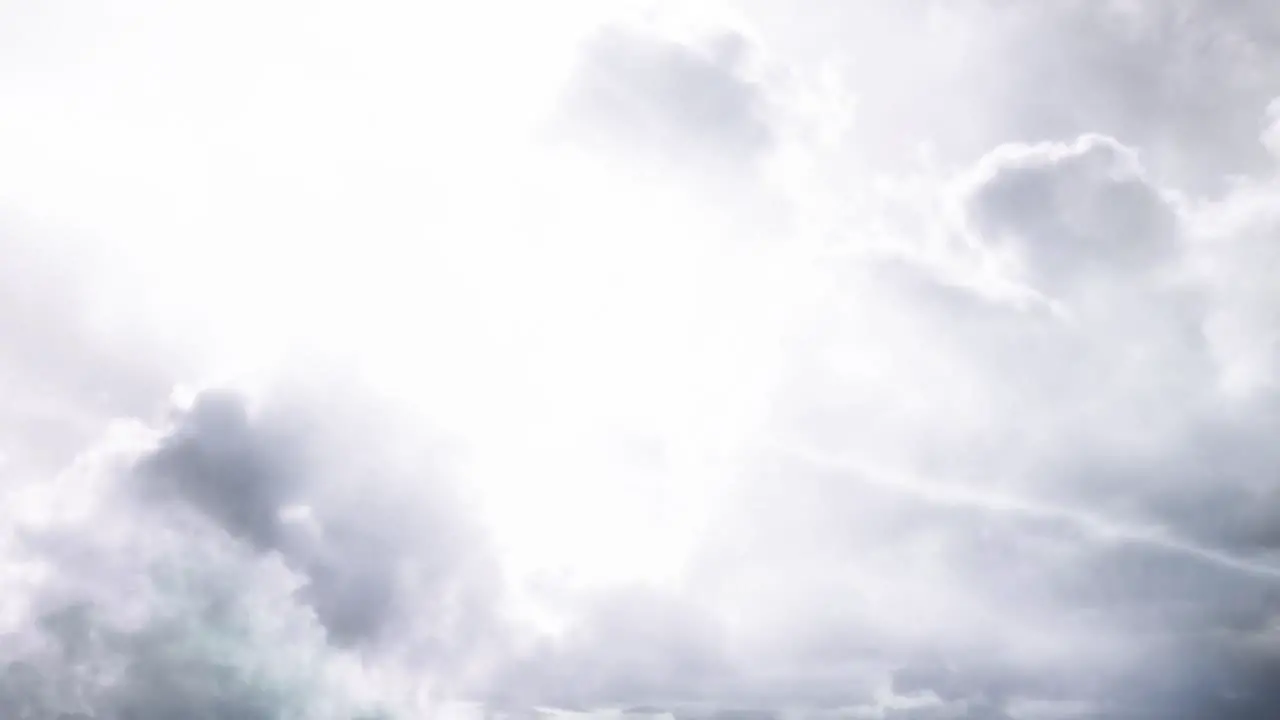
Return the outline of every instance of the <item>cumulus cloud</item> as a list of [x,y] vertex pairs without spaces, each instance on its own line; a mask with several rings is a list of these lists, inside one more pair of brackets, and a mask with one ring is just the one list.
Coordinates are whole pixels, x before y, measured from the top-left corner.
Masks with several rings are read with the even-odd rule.
[[[44,473],[1,467],[0,715],[28,720],[113,720],[416,717],[439,711],[441,698],[473,700],[495,716],[548,712],[732,720],[790,717],[906,719],[1265,718],[1280,712],[1277,450],[1276,211],[1275,27],[1262,3],[972,2],[863,3],[817,13],[811,6],[745,2],[760,32],[709,32],[701,41],[614,21],[593,29],[575,49],[549,121],[569,141],[527,156],[588,154],[597,182],[545,215],[606,208],[581,221],[549,225],[585,236],[534,242],[505,224],[455,222],[430,239],[444,259],[479,241],[486,250],[448,269],[478,270],[455,284],[406,255],[396,282],[440,283],[431,307],[390,312],[366,298],[415,296],[347,286],[339,265],[305,299],[334,295],[308,326],[353,333],[331,344],[410,354],[390,401],[365,382],[291,380],[248,392],[212,387],[162,419],[154,404],[188,368],[85,320],[104,293],[72,293],[96,263],[15,243],[0,277],[0,384],[22,400],[0,417],[0,450],[40,440],[32,409],[44,399],[62,452]],[[658,180],[696,189],[742,175],[753,182],[721,185],[716,212],[798,270],[789,295],[764,282],[739,295],[712,283],[736,271],[740,243],[700,243],[703,215],[658,212],[669,195],[627,196],[637,184],[604,181],[656,162]],[[520,574],[498,538],[503,521],[631,558],[663,556],[674,568],[656,578],[580,582],[570,571]],[[846,83],[854,121],[810,144],[775,80]],[[323,248],[325,238],[276,250],[289,261],[260,270],[272,287],[288,287],[292,268],[347,252]],[[681,529],[641,518],[641,503],[590,501],[633,484],[662,488],[629,496],[697,517]],[[470,200],[489,217],[534,203],[501,196],[495,185]],[[768,381],[717,384],[736,362],[767,369]],[[429,351],[354,331],[383,321]],[[752,227],[764,196],[790,211],[768,228]],[[726,324],[734,351],[693,357]],[[457,396],[467,411],[399,407]],[[667,304],[662,278],[681,278],[688,295]],[[834,167],[829,187],[789,168]],[[301,203],[318,231],[329,217],[321,203]],[[236,293],[236,279],[218,276],[214,301]],[[651,365],[715,364],[661,375]],[[561,333],[515,326],[561,319]],[[458,437],[424,423],[460,419]],[[506,491],[503,515],[484,505]],[[563,259],[589,267],[555,275]],[[839,207],[802,201],[812,190]],[[645,354],[663,340],[682,349]],[[775,74],[758,72],[766,48]]]
[[[849,615],[862,638],[875,633],[891,656],[909,655],[921,640],[935,659],[897,671],[894,691],[931,693],[943,707],[963,698],[1008,714],[1025,701],[1089,708],[1090,717],[1262,717],[1274,711],[1270,630],[1276,615],[1277,572],[1269,544],[1274,403],[1270,392],[1241,391],[1232,379],[1240,351],[1266,352],[1266,334],[1232,336],[1243,345],[1226,348],[1213,329],[1239,296],[1224,278],[1250,278],[1249,262],[1225,249],[1249,243],[1221,218],[1259,217],[1240,208],[1271,182],[1244,185],[1226,200],[1188,203],[1149,178],[1133,149],[1111,138],[1088,135],[1072,142],[998,147],[954,186],[961,210],[953,251],[963,264],[1008,254],[1000,271],[1040,293],[1048,306],[1019,306],[961,289],[934,268],[878,262],[839,274],[848,302],[815,330],[791,401],[805,408],[790,417],[790,437],[829,448],[827,456],[782,448],[802,459],[783,485],[764,480],[773,537],[786,536],[809,554],[825,550],[864,570],[857,591],[890,598]],[[819,514],[794,492],[837,508]],[[799,550],[775,551],[780,570]],[[828,531],[811,529],[815,517],[830,517]],[[755,545],[747,555],[758,562],[770,549]],[[796,483],[822,467],[826,478]]]
[[1106,136],[1086,136],[1071,145],[1012,146],[995,150],[981,161],[965,208],[983,242],[994,248],[1008,247],[1032,285],[1051,294],[1082,278],[1123,277],[1125,282],[1139,282],[1142,275],[1157,271],[1179,248],[1177,209],[1142,176],[1141,165],[1133,150]]
[[63,473],[23,489],[9,488],[4,568],[7,592],[3,647],[0,651],[0,707],[6,716],[41,720],[58,718],[153,719],[178,715],[214,718],[355,717],[378,708],[381,700],[368,696],[353,665],[330,651],[315,617],[294,599],[299,579],[278,561],[239,547],[193,514],[162,514],[137,503],[126,489],[131,466],[156,440],[155,434],[137,425],[121,424]]
[[446,473],[442,453],[433,453],[427,440],[408,436],[387,421],[389,414],[365,403],[284,401],[250,409],[245,398],[232,393],[209,392],[198,396],[153,453],[139,460],[137,481],[142,495],[195,509],[257,553],[277,555],[305,581],[299,593],[336,645],[374,647],[393,642],[424,667],[462,667],[495,630],[501,589],[496,566],[473,515]]
[[[956,204],[945,263],[861,255],[833,263],[829,295],[796,335],[790,376],[776,401],[772,436],[739,467],[738,482],[718,506],[687,582],[698,607],[710,607],[719,643],[703,644],[698,658],[733,658],[728,664],[705,662],[666,682],[666,709],[701,702],[780,707],[839,707],[877,717],[1264,717],[1275,711],[1272,633],[1280,581],[1272,540],[1274,400],[1263,384],[1240,386],[1240,361],[1250,358],[1255,384],[1270,376],[1267,321],[1231,308],[1270,308],[1259,283],[1236,288],[1226,278],[1251,277],[1266,225],[1270,180],[1246,184],[1224,199],[1191,198],[1153,179],[1136,148],[1110,136],[1086,135],[1074,140],[998,147],[942,187]],[[647,658],[641,638],[590,663],[639,681],[652,666],[687,667],[685,645],[665,645],[664,663],[610,665],[604,658]],[[662,696],[658,686],[601,685],[582,680],[575,688],[600,687],[598,703],[623,703]],[[1030,304],[985,288],[992,269],[1039,299]],[[541,662],[551,669],[578,654],[566,646]],[[1225,316],[1242,325],[1230,337],[1219,333]],[[664,627],[655,608],[648,626]]]

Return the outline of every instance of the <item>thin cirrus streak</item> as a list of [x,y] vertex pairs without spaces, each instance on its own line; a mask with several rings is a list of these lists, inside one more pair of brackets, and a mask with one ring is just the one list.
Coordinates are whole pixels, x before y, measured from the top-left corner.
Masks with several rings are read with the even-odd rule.
[[923,481],[900,472],[866,465],[855,460],[821,452],[792,442],[779,442],[767,446],[773,451],[813,468],[838,472],[843,480],[906,495],[926,503],[975,509],[996,514],[1008,514],[1065,522],[1097,541],[1141,544],[1174,552],[1186,557],[1262,579],[1280,580],[1280,567],[1206,547],[1172,536],[1166,528],[1117,521],[1072,507],[1047,504],[984,489],[960,480],[953,483]]

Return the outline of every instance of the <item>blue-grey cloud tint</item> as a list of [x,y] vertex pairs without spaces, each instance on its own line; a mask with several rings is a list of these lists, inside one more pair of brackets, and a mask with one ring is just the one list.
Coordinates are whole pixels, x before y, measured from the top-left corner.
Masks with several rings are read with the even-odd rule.
[[[415,717],[440,710],[439,700],[474,700],[492,712],[531,717],[539,708],[722,720],[779,718],[1252,720],[1280,716],[1280,489],[1276,482],[1280,373],[1275,96],[1280,95],[1280,29],[1265,2],[862,3],[839,8],[750,0],[740,4],[759,32],[715,31],[696,41],[615,21],[586,36],[545,123],[552,153],[593,157],[603,175],[649,168],[659,183],[718,188],[717,202],[751,224],[763,196],[788,210],[764,239],[811,272],[781,345],[766,418],[721,471],[684,569],[671,580],[589,587],[558,577],[512,578],[467,484],[467,452],[501,452],[500,442],[459,448],[358,381],[282,382],[251,393],[216,386],[162,417],[172,382],[199,378],[127,311],[150,297],[124,271],[25,228],[0,236],[0,387],[11,400],[0,415],[0,717],[27,720],[124,720]],[[844,134],[815,142],[814,95],[826,83],[842,84],[853,110]],[[546,627],[527,621],[522,593],[539,596],[557,615]],[[541,493],[546,477],[508,462],[511,485]],[[525,360],[515,353],[475,363],[518,376]],[[0,90],[19,109],[26,87],[3,74]],[[631,237],[593,219],[602,246]],[[484,210],[498,216],[519,203],[486,194]],[[634,465],[617,443],[585,449]],[[23,166],[5,164],[2,187],[19,187]],[[312,246],[301,242],[289,259],[304,266]],[[333,277],[334,294],[359,294]]]
[[581,57],[566,90],[559,125],[574,141],[591,143],[598,151],[621,152],[635,161],[690,167],[708,165],[716,170],[749,167],[774,141],[774,130],[769,126],[767,96],[761,84],[746,74],[750,42],[730,31],[698,42],[675,40],[628,27],[607,27],[589,38],[582,49]]
[[[287,565],[306,580],[299,594],[337,645],[373,644],[392,639],[405,642],[421,630],[413,654],[436,665],[470,649],[490,631],[500,587],[483,538],[429,446],[421,439],[398,437],[374,407],[341,403],[269,406],[253,413],[236,394],[212,392],[199,396],[156,450],[138,463],[138,481],[145,496],[191,506],[259,553],[278,553]],[[338,415],[328,418],[318,415],[327,404]]]

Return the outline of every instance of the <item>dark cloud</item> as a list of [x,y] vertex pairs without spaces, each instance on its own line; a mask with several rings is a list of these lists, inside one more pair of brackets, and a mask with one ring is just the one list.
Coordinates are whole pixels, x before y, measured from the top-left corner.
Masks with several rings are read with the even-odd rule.
[[55,720],[65,714],[83,713],[95,720],[168,720],[175,717],[240,720],[312,717],[339,720],[400,715],[369,715],[368,708],[398,706],[377,680],[388,667],[412,672],[443,695],[463,686],[478,655],[501,648],[497,608],[503,596],[483,537],[443,476],[441,453],[379,403],[359,402],[334,381],[325,397],[280,391],[259,404],[231,392],[204,392],[153,442],[111,443],[57,480],[47,508],[25,505],[14,519],[17,545],[6,546],[5,573],[28,562],[52,571],[11,588],[25,604],[26,622],[6,625],[0,648],[0,715],[28,720]]
[[395,437],[386,416],[358,404],[295,405],[287,401],[251,410],[243,397],[230,392],[205,392],[183,413],[154,453],[139,462],[139,477],[145,493],[186,503],[259,552],[276,552],[308,582],[300,592],[337,644],[376,647],[381,643],[406,641],[423,662],[457,661],[488,633],[499,591],[487,545],[460,497],[443,477],[440,461],[421,438]]
[[[207,720],[271,720],[299,715],[350,720],[360,711],[359,703],[343,699],[341,691],[323,687],[324,678],[316,666],[314,638],[305,633],[272,637],[268,627],[303,620],[287,605],[255,606],[261,599],[252,587],[228,587],[215,572],[208,578],[195,581],[185,596],[166,595],[140,626],[117,623],[95,604],[75,604],[47,612],[35,622],[43,642],[17,657],[0,664],[0,710],[6,718],[25,720],[167,720],[180,717]],[[13,658],[13,648],[6,648],[3,655]]]
[[0,648],[0,715],[33,720],[86,717],[96,720],[166,720],[180,716],[216,720],[267,720],[295,716],[348,720],[375,705],[342,672],[342,660],[329,646],[312,613],[292,596],[298,580],[277,561],[236,543],[209,523],[192,523],[177,513],[159,514],[121,494],[136,448],[103,445],[98,452],[114,457],[111,462],[87,464],[59,481],[61,494],[46,514],[17,518],[19,544],[6,547],[6,571],[15,563],[33,563],[51,571],[34,578],[14,578],[7,590],[28,600],[19,618],[6,617]]
[[246,539],[262,550],[277,549],[283,542],[281,513],[288,504],[299,500],[301,477],[307,468],[298,468],[285,438],[263,437],[250,423],[249,411],[242,396],[229,392],[207,392],[198,397],[193,406],[178,421],[173,434],[165,440],[154,456],[144,459],[142,473],[166,483],[154,490],[171,492],[199,508],[234,535]]

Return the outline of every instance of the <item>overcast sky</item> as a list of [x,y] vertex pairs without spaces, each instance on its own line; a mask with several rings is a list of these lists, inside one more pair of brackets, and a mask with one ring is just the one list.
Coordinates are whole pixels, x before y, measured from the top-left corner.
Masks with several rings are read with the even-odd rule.
[[384,720],[567,717],[652,720],[1268,720],[1280,714],[1280,27],[1270,0],[748,0],[717,2],[225,0],[219,3],[0,1],[0,718],[26,720]]

